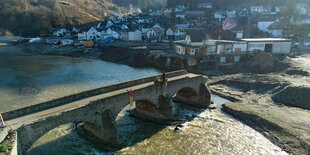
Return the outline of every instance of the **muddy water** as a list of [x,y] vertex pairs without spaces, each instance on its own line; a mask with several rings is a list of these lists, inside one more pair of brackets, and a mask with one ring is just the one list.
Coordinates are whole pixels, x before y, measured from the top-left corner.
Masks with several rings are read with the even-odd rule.
[[[175,111],[178,116],[185,119],[182,128],[175,132],[175,126],[161,126],[139,121],[139,120],[129,117],[125,110],[119,114],[117,121],[118,129],[121,143],[128,146],[116,152],[104,152],[97,149],[93,145],[82,138],[73,130],[73,124],[65,124],[52,130],[39,139],[27,154],[144,154],[247,154],[286,154],[257,132],[228,116],[222,113],[218,109],[210,110],[197,110],[175,104]],[[53,56],[37,56],[20,53],[14,48],[0,47],[0,112],[41,102],[46,101],[51,99],[116,82],[123,81],[159,73],[156,69],[137,69],[122,65],[93,60]],[[228,101],[219,97],[213,96],[215,103],[220,105]]]

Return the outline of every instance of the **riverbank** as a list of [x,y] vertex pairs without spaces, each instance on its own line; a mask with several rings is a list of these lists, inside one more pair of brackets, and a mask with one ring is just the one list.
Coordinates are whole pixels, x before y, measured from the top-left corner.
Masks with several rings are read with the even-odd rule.
[[[61,56],[78,57],[92,59],[98,59],[110,62],[127,65],[135,67],[146,67],[150,65],[147,58],[150,49],[146,49],[146,46],[142,46],[145,44],[137,43],[133,43],[130,45],[123,43],[123,45],[121,41],[104,46],[94,47],[83,47],[65,46],[61,46],[42,43],[21,43],[16,46],[26,51],[25,52],[33,54],[56,55]],[[154,45],[150,45],[147,47],[155,49],[161,47],[155,43]],[[164,43],[163,46],[167,46]],[[122,46],[119,45],[122,44]]]
[[[285,61],[292,63],[291,67],[281,72],[262,74],[236,74],[214,77],[210,78],[209,82],[211,90],[216,94],[233,100],[236,102],[229,104],[224,104],[222,110],[235,117],[254,129],[260,132],[273,143],[289,153],[294,154],[310,154],[310,100],[309,96],[310,86],[310,79],[307,73],[310,71],[306,64],[310,62],[309,55],[303,55],[292,58],[287,58]],[[294,69],[301,71],[299,72],[295,72],[293,76],[288,71]],[[304,74],[299,74],[301,72]]]

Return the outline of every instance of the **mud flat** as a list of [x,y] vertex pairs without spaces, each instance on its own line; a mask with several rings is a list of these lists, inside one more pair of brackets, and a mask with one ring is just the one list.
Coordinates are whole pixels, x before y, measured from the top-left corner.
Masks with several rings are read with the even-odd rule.
[[298,75],[294,76],[287,74],[284,71],[280,73],[258,74],[239,74],[214,77],[209,80],[211,91],[218,95],[234,101],[234,103],[224,104],[222,110],[240,120],[254,129],[260,132],[272,142],[280,147],[287,152],[293,154],[310,154],[310,113],[309,109],[310,105],[310,98],[309,96],[310,86],[305,83],[310,84],[310,80],[309,77]]

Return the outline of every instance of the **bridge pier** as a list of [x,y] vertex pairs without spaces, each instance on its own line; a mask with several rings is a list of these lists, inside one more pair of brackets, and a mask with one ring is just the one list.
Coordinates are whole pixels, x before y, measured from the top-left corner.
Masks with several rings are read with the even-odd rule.
[[201,109],[206,108],[211,104],[211,92],[208,87],[206,83],[201,83],[199,87],[199,91],[198,92],[193,89],[194,88],[187,87],[183,88],[177,92],[175,99],[179,102],[197,108]]
[[102,126],[98,127],[97,125],[91,123],[85,122],[84,123],[84,129],[89,132],[93,135],[100,139],[104,144],[105,145],[110,145],[104,148],[110,148],[114,147],[118,145],[118,134],[117,130],[116,123],[113,116],[111,111],[109,110],[107,110],[102,113]]
[[140,118],[157,122],[164,122],[173,120],[173,115],[172,100],[169,94],[165,96],[161,95],[159,97],[158,95],[158,99],[157,103],[153,103],[149,101],[145,100],[136,101],[135,115]]

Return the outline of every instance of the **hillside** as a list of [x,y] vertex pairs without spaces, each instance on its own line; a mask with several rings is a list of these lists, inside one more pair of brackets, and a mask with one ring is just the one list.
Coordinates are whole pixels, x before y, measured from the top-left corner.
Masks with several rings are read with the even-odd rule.
[[113,0],[111,1],[117,5],[125,7],[133,6],[143,9],[151,9],[165,7],[167,3],[167,0]]
[[125,7],[134,6],[132,7],[151,8],[157,6],[161,6],[165,5],[165,0],[95,0],[0,0],[0,35],[17,35],[28,36],[32,37],[36,36],[49,34],[52,27],[65,27],[69,28],[73,25],[78,25],[100,20],[101,21],[114,12],[122,9],[121,5]]
[[72,25],[77,25],[99,20],[103,20],[106,16],[119,9],[114,4],[105,0],[0,0],[0,35],[5,31],[5,35],[14,34],[12,35],[33,36],[42,35],[50,33],[51,27],[69,27]]

